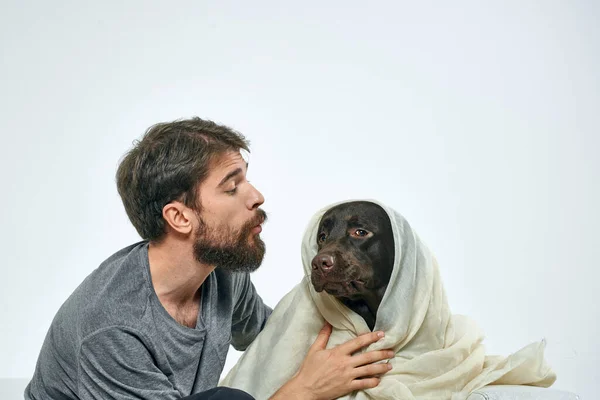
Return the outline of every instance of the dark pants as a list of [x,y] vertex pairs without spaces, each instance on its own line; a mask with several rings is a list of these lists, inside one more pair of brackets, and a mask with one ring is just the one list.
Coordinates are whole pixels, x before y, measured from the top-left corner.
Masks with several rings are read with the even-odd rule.
[[210,390],[182,398],[182,400],[255,400],[252,396],[240,390],[224,387],[218,387]]

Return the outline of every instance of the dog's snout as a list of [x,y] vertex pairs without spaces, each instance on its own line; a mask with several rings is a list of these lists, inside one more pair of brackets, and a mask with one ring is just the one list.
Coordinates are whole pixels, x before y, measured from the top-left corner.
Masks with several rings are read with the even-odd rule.
[[326,272],[330,270],[334,267],[335,263],[335,257],[331,254],[326,253],[324,254],[318,254],[314,257],[312,262],[312,266],[314,270],[320,270]]

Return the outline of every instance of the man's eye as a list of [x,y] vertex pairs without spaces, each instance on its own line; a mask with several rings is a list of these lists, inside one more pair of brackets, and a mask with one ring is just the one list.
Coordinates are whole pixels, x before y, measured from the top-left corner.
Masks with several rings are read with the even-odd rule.
[[355,229],[355,235],[361,237],[367,236],[368,234],[369,233],[365,230],[361,229],[357,229],[356,231]]
[[321,233],[318,237],[318,241],[321,242],[325,241],[326,237],[326,234],[325,233]]
[[231,190],[225,192],[231,195],[235,194],[237,191],[237,187],[236,187]]

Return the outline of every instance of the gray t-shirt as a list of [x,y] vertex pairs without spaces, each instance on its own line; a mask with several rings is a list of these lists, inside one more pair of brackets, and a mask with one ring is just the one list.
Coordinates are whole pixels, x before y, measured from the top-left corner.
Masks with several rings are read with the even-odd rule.
[[88,276],[60,308],[49,329],[40,353],[33,378],[25,390],[25,400],[102,399],[176,399],[210,389],[217,386],[230,343],[238,350],[244,350],[262,330],[271,311],[256,293],[248,273],[233,273],[217,269],[210,274],[202,285],[201,306],[195,329],[178,324],[162,306],[152,286],[149,267],[147,242],[141,242],[121,250],[110,257]]

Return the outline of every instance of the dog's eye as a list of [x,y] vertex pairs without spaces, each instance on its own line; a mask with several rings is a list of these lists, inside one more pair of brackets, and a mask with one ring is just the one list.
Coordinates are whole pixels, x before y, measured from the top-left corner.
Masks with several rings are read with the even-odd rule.
[[321,233],[318,237],[318,242],[320,242],[320,243],[324,241],[325,241],[326,237],[326,234],[325,233]]
[[368,232],[366,230],[360,229],[358,229],[354,232],[356,236],[363,237],[368,235]]

